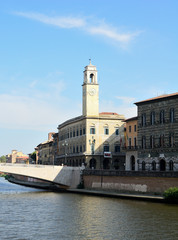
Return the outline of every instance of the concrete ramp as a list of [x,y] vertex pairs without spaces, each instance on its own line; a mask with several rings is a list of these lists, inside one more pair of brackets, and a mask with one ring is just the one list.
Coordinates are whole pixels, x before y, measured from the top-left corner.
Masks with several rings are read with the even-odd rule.
[[20,164],[0,164],[0,172],[8,173],[13,174],[30,177],[35,178],[42,180],[48,181],[59,184],[67,186],[70,188],[76,188],[77,186],[80,182],[80,171],[81,171],[80,167],[57,166],[41,165],[36,165],[30,164],[32,165]]

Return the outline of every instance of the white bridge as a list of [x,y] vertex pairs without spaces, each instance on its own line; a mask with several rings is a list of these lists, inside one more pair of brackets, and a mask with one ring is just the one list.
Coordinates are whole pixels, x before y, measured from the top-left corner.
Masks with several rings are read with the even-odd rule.
[[23,176],[37,179],[65,186],[67,188],[76,188],[77,186],[80,182],[80,173],[82,169],[83,168],[77,167],[60,166],[42,165],[38,165],[28,164],[30,165],[24,164],[0,164],[0,172],[2,172],[11,174],[19,176]]

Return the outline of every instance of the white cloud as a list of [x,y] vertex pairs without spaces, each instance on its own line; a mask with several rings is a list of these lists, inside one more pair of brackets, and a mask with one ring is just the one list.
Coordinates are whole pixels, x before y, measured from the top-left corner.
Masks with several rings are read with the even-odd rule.
[[121,100],[124,104],[130,104],[134,102],[135,100],[135,98],[123,96],[116,96],[116,100],[117,99]]
[[15,14],[21,16],[31,19],[39,21],[43,23],[52,25],[57,26],[61,28],[76,28],[81,27],[85,25],[85,20],[80,18],[66,17],[49,17],[43,14],[35,13],[19,12],[15,12]]
[[137,31],[130,33],[122,33],[117,30],[117,28],[113,28],[113,27],[105,23],[98,23],[101,21],[95,21],[93,18],[93,23],[91,23],[91,16],[90,19],[87,23],[86,19],[77,17],[50,17],[43,14],[37,13],[19,12],[15,12],[14,14],[31,19],[42,22],[42,23],[47,24],[53,25],[62,28],[78,28],[85,32],[86,32],[92,35],[98,35],[103,36],[118,43],[120,43],[120,46],[123,47],[129,43],[136,37],[140,35],[141,31]]
[[134,98],[124,97],[124,96],[122,97],[116,97],[122,101],[122,102],[117,104],[112,101],[102,101],[100,105],[100,112],[115,112],[121,115],[124,115],[126,119],[132,117],[137,116],[137,107],[133,104]]

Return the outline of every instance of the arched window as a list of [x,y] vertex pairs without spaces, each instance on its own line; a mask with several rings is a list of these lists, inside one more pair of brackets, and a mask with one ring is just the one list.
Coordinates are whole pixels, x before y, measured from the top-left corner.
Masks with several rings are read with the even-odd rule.
[[150,137],[150,148],[154,148],[154,144],[155,140],[154,142],[154,136],[152,134]]
[[166,169],[166,163],[164,159],[161,159],[160,162],[160,171],[165,171]]
[[166,111],[162,110],[160,112],[160,122],[162,125],[165,121],[165,112]]
[[172,171],[173,171],[174,167],[174,163],[171,159],[169,162],[169,170]]
[[94,74],[92,72],[90,75],[90,83],[94,83]]
[[142,163],[142,171],[145,171],[146,170],[145,165],[146,165],[144,160]]
[[144,136],[142,136],[142,149],[145,149],[146,147],[146,137]]
[[96,159],[92,158],[89,163],[89,165],[91,169],[95,169],[96,167]]
[[135,157],[132,155],[130,159],[130,166],[132,171],[136,170],[135,169]]
[[152,161],[152,170],[155,171],[156,169],[156,162],[154,161]]
[[173,123],[174,121],[174,108],[171,108],[170,111],[170,122]]
[[151,112],[150,117],[150,124],[153,125],[155,124],[155,112]]
[[146,113],[145,113],[143,114],[142,115],[142,126],[146,126]]

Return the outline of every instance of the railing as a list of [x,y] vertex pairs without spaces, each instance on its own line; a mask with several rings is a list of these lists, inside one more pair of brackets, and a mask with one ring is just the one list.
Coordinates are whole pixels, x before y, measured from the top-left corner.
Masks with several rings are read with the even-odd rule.
[[111,170],[93,169],[95,170],[88,169],[84,169],[86,170],[83,170],[83,175],[86,176],[90,175],[99,176],[119,176],[136,177],[169,177],[178,178],[178,171],[174,172],[176,171],[127,171]]

